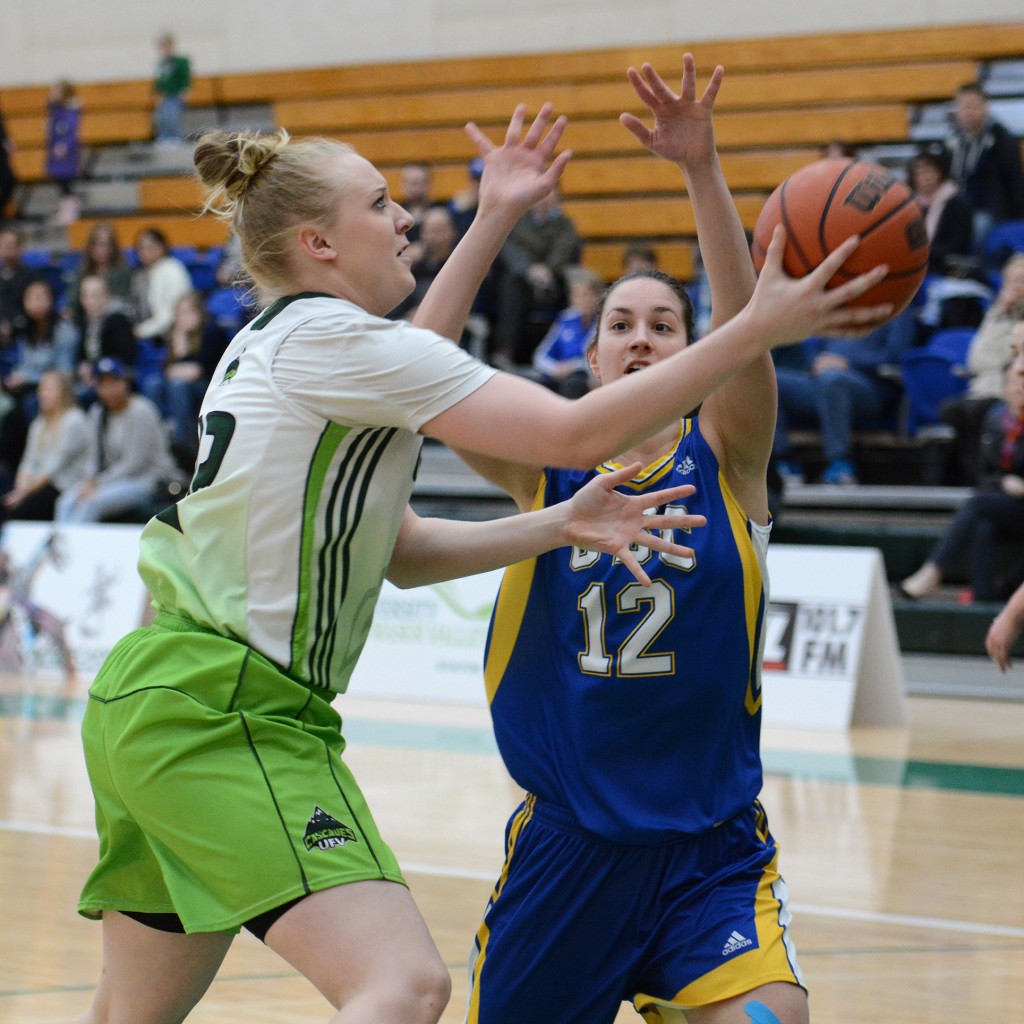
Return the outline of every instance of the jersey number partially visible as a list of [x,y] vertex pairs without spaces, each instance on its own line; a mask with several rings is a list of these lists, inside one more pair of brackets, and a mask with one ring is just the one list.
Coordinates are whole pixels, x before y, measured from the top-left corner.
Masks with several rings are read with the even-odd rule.
[[[210,485],[214,480],[220,468],[236,425],[235,417],[230,412],[214,411],[199,419],[202,430],[201,437],[210,436],[212,440],[206,458],[197,466],[186,494],[191,494]],[[171,506],[159,513],[156,518],[181,531],[181,526],[176,506]]]
[[594,583],[578,598],[578,607],[583,615],[586,647],[578,656],[580,670],[586,673],[608,676],[614,674],[621,677],[666,675],[674,672],[674,652],[652,652],[650,648],[674,616],[674,591],[664,581],[655,579],[649,588],[637,582],[628,585],[616,596],[616,609],[619,614],[641,613],[643,617],[613,655],[608,653],[605,644],[605,624],[608,616],[604,583]]

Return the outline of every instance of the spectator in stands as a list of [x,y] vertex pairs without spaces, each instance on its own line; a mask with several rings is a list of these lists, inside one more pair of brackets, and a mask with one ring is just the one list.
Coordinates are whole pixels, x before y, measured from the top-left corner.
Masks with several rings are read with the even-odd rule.
[[647,241],[634,241],[627,246],[623,253],[622,270],[622,277],[640,270],[651,270],[658,269],[658,260],[656,252],[652,244]]
[[233,241],[229,246],[215,272],[216,286],[206,298],[206,311],[217,325],[231,337],[253,318],[257,310],[252,288],[243,282],[243,275],[236,245]]
[[986,651],[1003,672],[1012,667],[1011,654],[1012,648],[1024,629],[1024,582],[1014,592],[1005,606],[992,622],[986,637]]
[[34,276],[22,261],[21,237],[18,231],[12,227],[2,227],[0,231],[0,345],[10,344],[14,323],[24,315],[23,296],[27,286]]
[[158,145],[178,145],[183,139],[182,121],[191,82],[191,66],[188,58],[176,52],[176,42],[173,34],[166,32],[159,35],[156,45],[160,54],[153,83],[153,91],[157,97],[154,113],[154,132]]
[[64,306],[67,315],[81,324],[83,313],[79,292],[85,277],[98,275],[104,278],[111,298],[123,301],[125,309],[131,317],[135,315],[131,303],[133,275],[132,270],[121,249],[114,227],[106,222],[99,222],[91,228],[86,240],[81,259],[66,294]]
[[95,522],[123,515],[144,513],[155,500],[162,484],[178,476],[158,411],[150,400],[132,392],[129,367],[110,357],[99,360],[94,371],[98,400],[88,411],[88,448],[85,480],[61,494],[56,503],[55,517],[58,522]]
[[135,367],[137,359],[137,343],[126,303],[110,294],[106,278],[100,274],[86,276],[81,282],[80,297],[83,312],[81,338],[76,362],[79,400],[89,405],[95,395],[95,383],[93,379],[93,367],[102,357],[114,357],[129,367]]
[[413,224],[407,235],[411,251],[407,250],[409,257],[414,261],[422,254],[419,247],[421,224],[425,211],[435,203],[432,197],[432,169],[423,163],[409,163],[402,167],[400,176],[402,197],[399,201],[413,219]]
[[0,113],[0,224],[4,220],[6,209],[15,189],[17,182],[11,163],[11,158],[15,149],[15,144],[8,134],[2,113]]
[[480,182],[485,164],[482,158],[476,157],[467,166],[467,186],[452,198],[448,204],[448,209],[452,216],[458,238],[465,234],[476,215],[479,197]]
[[533,356],[533,367],[542,383],[566,397],[577,398],[588,391],[593,380],[586,351],[593,336],[596,312],[603,288],[603,282],[598,275],[582,267],[572,267],[567,272],[569,306],[560,313]]
[[135,305],[141,318],[135,325],[136,338],[149,339],[163,345],[172,326],[178,299],[192,291],[192,281],[185,264],[170,254],[166,238],[158,228],[148,228],[139,232],[136,241],[136,252],[140,268],[133,273],[132,290]]
[[947,400],[940,408],[941,420],[956,430],[955,452],[963,484],[971,486],[977,485],[980,466],[980,441],[983,422],[989,410],[1003,400],[1005,371],[1010,357],[1010,337],[1014,324],[1024,318],[1024,254],[1016,254],[1004,265],[1000,289],[971,342],[967,352],[966,367],[971,379],[964,394]]
[[796,417],[811,420],[819,427],[826,464],[820,482],[850,486],[857,483],[857,470],[852,458],[853,427],[857,420],[884,416],[896,406],[900,393],[899,382],[886,374],[886,369],[897,365],[906,340],[899,333],[879,330],[862,339],[813,338],[803,344],[796,366],[776,359],[779,402],[778,418],[773,452],[780,473],[789,480],[803,479],[803,470],[794,460],[789,431],[790,418]]
[[961,86],[956,92],[952,127],[946,142],[951,158],[951,175],[960,186],[974,209],[974,242],[979,251],[991,226],[1007,220],[1024,218],[1024,175],[1019,142],[1004,125],[991,118],[982,86],[976,81]]
[[388,316],[392,319],[403,319],[412,320],[420,303],[439,272],[451,255],[458,241],[457,231],[450,210],[442,205],[427,208],[420,223],[420,234],[419,255],[413,262],[411,268],[416,284],[411,294]]
[[53,520],[55,504],[61,493],[80,484],[85,477],[88,434],[85,415],[76,403],[72,376],[51,369],[41,376],[37,391],[38,414],[29,426],[27,443],[15,477],[13,488],[3,496],[0,514],[3,518],[31,520]]
[[[526,213],[516,224],[502,248],[495,263],[494,319],[491,335],[491,363],[503,369],[530,364],[534,348],[566,301],[564,275],[568,267],[579,262],[582,244],[574,223],[560,208],[558,190],[554,189]],[[540,333],[530,329],[540,326]]]
[[943,536],[921,568],[898,584],[898,590],[905,598],[918,599],[933,593],[964,560],[969,588],[964,600],[991,601],[1007,597],[997,563],[997,547],[1000,542],[1024,543],[1024,325],[1023,321],[1014,326],[1011,338],[1012,364],[1006,375],[1006,402],[990,410],[982,436],[981,449],[982,472],[977,490],[957,512]]
[[46,175],[60,187],[61,199],[55,221],[58,225],[67,225],[78,219],[80,203],[72,188],[82,172],[82,150],[80,136],[81,110],[72,84],[67,79],[61,79],[53,84],[47,105],[47,139],[45,161]]
[[181,297],[178,301],[166,349],[166,357],[161,373],[149,374],[138,382],[140,391],[152,401],[172,426],[172,443],[180,453],[179,460],[188,463],[193,461],[198,449],[197,420],[199,408],[216,366],[230,339],[228,333],[209,316],[200,293],[193,291]]
[[930,247],[928,272],[918,301],[899,316],[909,322],[916,315],[918,324],[914,340],[920,341],[937,327],[977,326],[982,319],[984,306],[991,298],[991,289],[978,257],[973,253],[973,208],[949,173],[947,153],[923,148],[911,160],[907,169],[908,181],[919,204],[925,212],[925,225]]
[[36,390],[43,373],[53,369],[73,375],[79,340],[79,329],[57,314],[52,286],[47,280],[37,279],[28,283],[23,296],[24,316],[15,322],[13,329],[9,368],[4,371],[4,387],[19,401],[26,413],[26,419],[31,420],[36,412]]

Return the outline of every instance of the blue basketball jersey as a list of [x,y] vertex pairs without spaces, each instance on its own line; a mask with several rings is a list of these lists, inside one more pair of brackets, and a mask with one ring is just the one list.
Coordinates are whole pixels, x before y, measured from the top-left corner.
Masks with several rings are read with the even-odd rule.
[[[653,582],[647,589],[612,555],[562,547],[507,569],[492,618],[486,652],[485,676],[497,743],[508,770],[519,785],[542,800],[570,811],[583,827],[617,843],[656,844],[703,832],[751,806],[763,785],[759,753],[762,625],[767,599],[765,558],[768,529],[750,522],[730,490],[696,420],[683,420],[676,446],[621,489],[639,492],[692,483],[698,490],[685,501],[685,511],[707,516],[707,525],[676,539],[695,550],[692,559],[641,549],[636,554]],[[611,462],[590,471],[545,469],[535,507],[551,506],[570,497],[596,474],[619,468]]]

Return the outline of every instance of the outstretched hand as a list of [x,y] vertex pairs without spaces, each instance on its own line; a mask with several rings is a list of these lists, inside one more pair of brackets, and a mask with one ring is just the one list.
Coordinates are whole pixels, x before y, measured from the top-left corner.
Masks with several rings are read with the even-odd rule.
[[782,267],[786,240],[785,229],[779,224],[774,231],[754,293],[743,314],[755,317],[759,333],[773,347],[793,344],[812,336],[823,335],[854,338],[866,336],[892,314],[892,304],[860,307],[845,306],[885,278],[888,266],[882,264],[838,287],[828,288],[829,283],[860,243],[859,237],[853,236],[842,243],[814,270],[799,279],[788,276]]
[[569,500],[568,534],[570,543],[586,550],[609,553],[617,557],[641,584],[648,587],[651,581],[629,546],[636,545],[685,558],[693,555],[692,549],[669,540],[656,531],[676,529],[689,530],[707,525],[705,516],[680,513],[646,514],[646,510],[659,507],[689,496],[696,491],[692,484],[634,495],[620,493],[614,488],[631,480],[643,467],[639,462],[610,473],[599,474]]
[[545,103],[524,136],[523,131],[527,107],[522,103],[515,108],[502,146],[495,145],[474,122],[467,124],[466,131],[484,159],[485,166],[480,188],[479,207],[481,211],[490,206],[503,206],[520,215],[549,193],[556,185],[572,154],[570,150],[554,155],[568,119],[563,115],[552,121],[553,106]]
[[620,121],[645,147],[656,155],[682,165],[692,166],[709,161],[716,153],[712,121],[713,106],[724,76],[724,69],[720,65],[716,67],[701,98],[696,99],[696,70],[694,57],[687,52],[683,57],[683,74],[680,95],[675,95],[650,63],[642,63],[640,72],[630,66],[627,75],[638,96],[654,116],[654,126],[650,130],[641,119],[630,113],[620,114]]

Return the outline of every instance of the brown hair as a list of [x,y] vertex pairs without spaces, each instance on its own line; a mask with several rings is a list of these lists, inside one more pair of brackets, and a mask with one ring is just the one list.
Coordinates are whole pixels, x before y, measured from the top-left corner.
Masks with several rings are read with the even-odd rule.
[[271,134],[251,132],[230,133],[215,131],[204,134],[195,147],[193,159],[200,179],[209,191],[205,209],[229,221],[240,242],[242,266],[258,288],[275,295],[287,293],[293,272],[287,240],[294,226],[306,221],[322,227],[330,221],[341,187],[336,178],[325,173],[328,160],[335,155],[355,152],[349,145],[320,137],[292,143],[286,130]]

